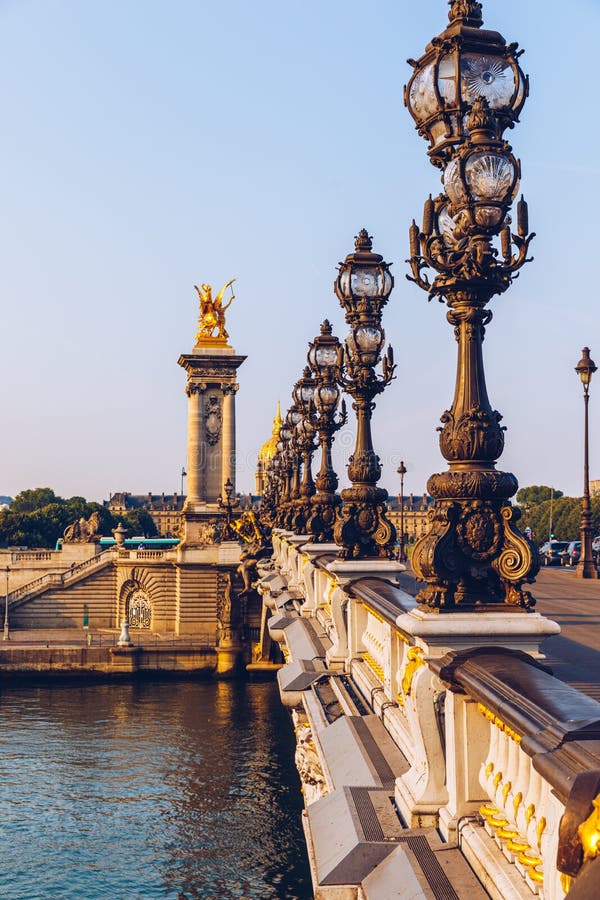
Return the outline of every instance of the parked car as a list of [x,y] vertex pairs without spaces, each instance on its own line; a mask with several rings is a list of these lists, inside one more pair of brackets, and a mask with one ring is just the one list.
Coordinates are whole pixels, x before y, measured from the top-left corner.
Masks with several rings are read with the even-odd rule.
[[558,541],[554,540],[554,541],[547,542],[541,546],[539,551],[540,559],[540,564],[544,566],[561,565],[562,559],[562,553],[568,548],[568,542]]
[[581,554],[581,540],[571,541],[561,556],[561,563],[565,566],[575,566],[579,561]]

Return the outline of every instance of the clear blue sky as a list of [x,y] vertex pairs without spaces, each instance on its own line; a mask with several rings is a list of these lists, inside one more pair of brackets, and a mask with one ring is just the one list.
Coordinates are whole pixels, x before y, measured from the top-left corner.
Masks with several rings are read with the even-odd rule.
[[[178,355],[191,349],[198,315],[194,283],[239,279],[227,326],[237,351],[249,355],[239,374],[238,413],[238,489],[251,490],[257,450],[269,435],[277,399],[286,407],[310,340],[326,316],[345,337],[343,314],[331,289],[337,262],[352,249],[353,237],[363,225],[375,236],[375,248],[393,262],[397,285],[383,317],[387,336],[395,348],[399,375],[378,403],[373,428],[387,488],[397,490],[396,467],[402,457],[407,465],[406,490],[420,494],[430,473],[443,470],[435,429],[441,413],[452,401],[456,346],[442,307],[405,280],[408,225],[440,183],[401,100],[410,57],[417,57],[448,20],[446,1],[350,0],[220,0],[0,0],[0,77],[3,83],[0,158],[1,423],[0,495],[47,484],[62,494],[101,499],[120,489],[136,492],[178,490],[186,439],[185,373],[177,365]],[[583,403],[574,368],[586,343],[600,364],[599,288],[596,280],[600,119],[597,113],[599,3],[595,0],[485,0],[485,23],[527,49],[522,64],[531,77],[531,96],[510,141],[523,166],[522,187],[529,203],[535,258],[508,293],[495,301],[485,346],[489,393],[509,429],[501,467],[514,472],[522,485],[544,482],[580,494]],[[591,477],[600,477],[600,373],[592,386]],[[353,445],[350,431],[339,439],[346,453]]]

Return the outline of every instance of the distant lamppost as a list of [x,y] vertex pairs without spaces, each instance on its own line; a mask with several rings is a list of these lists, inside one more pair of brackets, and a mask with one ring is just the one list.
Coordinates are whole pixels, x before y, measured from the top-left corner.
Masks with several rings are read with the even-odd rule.
[[333,335],[330,322],[326,319],[321,326],[320,333],[310,345],[308,360],[317,384],[314,394],[315,417],[314,422],[318,434],[321,451],[321,464],[316,479],[316,492],[311,501],[312,513],[307,523],[307,529],[317,542],[329,542],[333,540],[333,529],[340,500],[337,495],[338,479],[332,464],[332,446],[334,434],[348,421],[345,400],[341,401],[340,414],[336,417],[340,394],[337,383],[341,345],[337,337]]
[[391,558],[397,534],[385,511],[387,491],[377,486],[381,473],[381,464],[372,443],[371,420],[375,397],[384,390],[394,376],[393,352],[390,346],[383,358],[383,374],[379,378],[374,369],[381,359],[385,336],[381,323],[383,308],[389,299],[394,283],[388,263],[372,250],[372,239],[363,228],[355,239],[355,249],[340,265],[334,288],[350,328],[344,348],[343,366],[339,366],[339,384],[352,398],[357,420],[356,444],[348,466],[348,473],[353,485],[341,492],[342,508],[334,528],[334,538],[340,549],[339,558],[365,559],[371,557]]
[[232,510],[238,508],[240,504],[239,497],[234,499],[235,489],[230,479],[228,478],[224,486],[225,499],[220,495],[218,496],[217,501],[219,508],[225,509],[227,525],[230,526],[232,517]]
[[284,529],[289,527],[287,522],[288,512],[291,500],[292,473],[293,469],[291,444],[293,435],[293,427],[289,419],[289,409],[281,425],[277,450],[280,460],[279,470],[280,474],[280,488],[278,492],[278,505],[276,519],[277,527]]
[[399,562],[405,562],[404,536],[405,532],[404,525],[404,476],[407,471],[403,461],[401,461],[397,471],[400,477],[400,547]]
[[6,566],[5,570],[6,578],[5,603],[4,628],[3,631],[3,640],[7,641],[10,639],[9,634],[9,613],[8,609],[9,605],[9,581],[10,567]]
[[441,170],[443,193],[425,202],[422,229],[413,221],[409,232],[411,281],[449,307],[447,317],[458,345],[458,363],[453,405],[441,416],[440,449],[449,466],[448,471],[430,477],[427,491],[435,498],[428,531],[414,546],[411,561],[416,577],[426,583],[416,600],[432,610],[451,610],[531,608],[535,601],[522,585],[533,581],[539,567],[535,550],[515,525],[521,513],[508,502],[519,487],[514,476],[495,469],[505,443],[500,414],[490,404],[484,374],[483,339],[493,314],[486,307],[495,295],[504,293],[527,258],[530,240],[527,205],[522,197],[517,206],[516,233],[512,233],[509,210],[519,190],[520,165],[502,134],[516,123],[528,91],[528,82],[518,63],[517,44],[508,44],[498,32],[482,28],[481,3],[474,0],[450,0],[449,26],[430,42],[420,60],[410,60],[414,70],[405,91],[405,101],[421,135],[428,141],[430,161]]
[[301,415],[295,430],[296,441],[303,468],[302,479],[299,485],[299,495],[292,518],[292,528],[296,533],[301,534],[305,533],[308,520],[311,513],[311,500],[315,492],[315,486],[312,474],[312,457],[316,447],[314,441],[315,432],[313,399],[315,391],[315,383],[310,367],[306,366],[302,376],[296,383],[292,392],[295,405]]
[[183,504],[184,490],[184,480],[187,476],[187,471],[186,473],[185,467],[182,467],[181,472],[181,499]]
[[282,452],[284,483],[281,499],[278,521],[279,527],[288,530],[293,530],[292,521],[295,509],[295,501],[299,500],[300,480],[300,459],[298,448],[296,427],[302,416],[293,403],[286,413],[280,432],[280,440],[282,444]]
[[576,570],[576,578],[598,578],[598,572],[593,560],[592,541],[591,507],[589,485],[589,439],[588,420],[589,388],[593,374],[598,368],[590,357],[589,347],[583,347],[582,357],[574,370],[579,374],[583,386],[584,396],[584,476],[581,523],[581,555]]
[[525,503],[522,509],[524,514],[526,526],[525,531],[525,536],[532,540],[532,533],[530,525],[530,518],[531,506],[529,503]]

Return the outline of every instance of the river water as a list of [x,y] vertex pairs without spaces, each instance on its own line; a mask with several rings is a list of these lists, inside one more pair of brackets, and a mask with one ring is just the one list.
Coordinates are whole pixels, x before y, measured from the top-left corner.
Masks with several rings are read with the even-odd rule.
[[214,900],[313,897],[302,832],[300,784],[293,763],[294,741],[290,718],[280,704],[275,684],[164,681],[136,683],[3,687],[0,693],[0,897],[4,900]]

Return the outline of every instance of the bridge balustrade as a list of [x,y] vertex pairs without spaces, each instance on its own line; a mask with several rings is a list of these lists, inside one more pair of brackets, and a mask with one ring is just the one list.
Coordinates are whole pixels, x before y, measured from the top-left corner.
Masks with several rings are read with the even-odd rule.
[[416,606],[414,599],[387,580],[369,577],[342,585],[327,568],[332,555],[306,556],[297,538],[276,534],[273,541],[275,566],[299,599],[295,602],[301,616],[316,618],[333,642],[326,661],[344,669],[406,757],[410,770],[396,781],[395,803],[409,827],[427,824],[437,827],[447,841],[457,843],[478,873],[484,872],[493,896],[526,896],[528,890],[548,900],[561,900],[572,889],[576,898],[577,877],[590,866],[600,847],[600,704],[554,677],[541,661],[519,650],[480,646],[436,656],[402,627],[403,616]]

